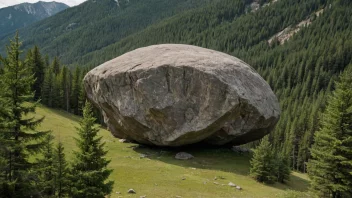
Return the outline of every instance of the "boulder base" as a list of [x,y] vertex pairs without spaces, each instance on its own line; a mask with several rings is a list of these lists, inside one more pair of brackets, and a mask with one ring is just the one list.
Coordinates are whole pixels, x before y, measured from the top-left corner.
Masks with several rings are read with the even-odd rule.
[[280,111],[278,100],[269,86],[265,81],[254,69],[244,62],[232,56],[219,52],[195,46],[172,44],[150,46],[132,51],[105,63],[92,70],[85,76],[84,81],[87,96],[95,105],[101,109],[106,123],[113,135],[119,138],[134,140],[140,143],[161,146],[179,146],[202,142],[217,145],[221,145],[230,143],[237,144],[242,144],[259,139],[270,132],[279,119]]

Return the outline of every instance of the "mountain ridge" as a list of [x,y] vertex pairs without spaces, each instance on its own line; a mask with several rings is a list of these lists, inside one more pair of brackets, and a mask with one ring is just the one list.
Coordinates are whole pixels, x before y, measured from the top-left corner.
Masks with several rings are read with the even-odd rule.
[[[168,1],[158,0],[119,0],[118,3],[114,0],[100,0],[102,1],[89,0],[77,6],[68,9],[63,12],[20,30],[20,35],[23,40],[24,48],[28,48],[34,45],[37,45],[50,56],[58,56],[64,64],[69,64],[74,57],[82,56],[92,51],[99,49],[116,42],[128,36],[164,19],[194,8],[202,7],[211,2],[218,2],[221,0],[172,0]],[[12,35],[8,35],[0,39],[0,46],[4,46]],[[43,49],[45,47],[49,48]]]
[[51,2],[46,2],[40,1],[36,3],[23,3],[3,8],[0,8],[0,19],[2,19],[0,22],[0,37],[8,34],[13,32],[18,29],[25,27],[31,24],[46,18],[54,15],[61,11],[68,8],[69,6],[63,3],[53,1]]

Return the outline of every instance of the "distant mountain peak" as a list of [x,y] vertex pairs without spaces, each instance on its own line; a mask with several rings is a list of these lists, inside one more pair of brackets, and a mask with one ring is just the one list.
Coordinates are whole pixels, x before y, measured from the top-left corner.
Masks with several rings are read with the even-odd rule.
[[59,12],[69,7],[69,6],[63,3],[55,2],[56,1],[50,2],[46,2],[40,1],[36,3],[23,3],[8,7],[0,8],[0,36],[3,36],[16,30],[24,27],[38,21],[54,15]]
[[54,1],[50,2],[47,2],[39,1],[36,3],[24,3],[12,6],[16,10],[24,11],[28,14],[35,15],[38,13],[39,14],[41,18],[45,18],[49,16],[51,16],[64,9],[68,8],[69,6],[63,3],[59,3]]

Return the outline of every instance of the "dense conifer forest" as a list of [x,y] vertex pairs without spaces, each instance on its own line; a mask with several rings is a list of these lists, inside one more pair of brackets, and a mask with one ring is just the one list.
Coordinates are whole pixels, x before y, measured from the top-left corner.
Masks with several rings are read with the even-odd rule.
[[[84,115],[77,130],[79,136],[76,140],[78,149],[75,153],[76,160],[69,167],[66,161],[61,142],[54,147],[53,138],[50,129],[46,131],[39,131],[38,126],[44,121],[44,117],[37,118],[35,113],[41,97],[41,92],[53,102],[54,107],[69,110],[70,105],[69,84],[69,70],[65,67],[61,68],[56,58],[50,67],[45,63],[36,46],[27,52],[26,58],[22,59],[21,43],[17,32],[16,35],[7,47],[7,58],[0,57],[3,67],[1,73],[0,84],[1,88],[0,101],[0,196],[2,197],[103,197],[111,193],[113,181],[106,182],[112,170],[106,168],[110,161],[104,158],[107,153],[104,149],[104,144],[98,134],[99,128],[95,127],[96,122],[90,102],[83,102],[80,111]],[[54,77],[52,83],[48,83],[48,71],[52,71]],[[79,85],[74,85],[74,90],[78,91]],[[76,70],[76,75],[79,76],[79,70]],[[79,80],[73,80],[74,84]]]
[[[90,52],[100,49],[118,41],[125,37],[141,30],[152,24],[156,23],[163,19],[197,7],[201,7],[214,0],[171,0],[167,1],[159,0],[119,0],[118,3],[113,0],[102,0],[96,1],[90,0],[77,7],[74,7],[57,14],[54,18],[52,17],[45,19],[39,23],[32,25],[27,28],[19,30],[21,38],[24,40],[23,47],[28,49],[35,45],[37,45],[51,57],[58,56],[63,64],[72,64],[78,56],[80,57]],[[0,37],[0,45],[4,46],[13,35]],[[0,52],[5,53],[5,49],[0,49]]]

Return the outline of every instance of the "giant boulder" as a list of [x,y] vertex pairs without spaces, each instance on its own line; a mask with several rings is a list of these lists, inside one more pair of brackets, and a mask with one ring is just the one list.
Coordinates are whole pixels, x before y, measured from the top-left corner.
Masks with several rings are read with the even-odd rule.
[[216,51],[189,45],[164,44],[145,47],[132,51],[107,62],[90,71],[84,78],[84,84],[88,98],[102,111],[105,122],[113,135],[119,138],[134,140],[140,143],[161,146],[179,146],[201,142],[217,145],[223,145],[228,143],[237,144],[242,144],[259,139],[270,132],[279,119],[280,111],[278,101],[270,87],[262,77],[250,66],[244,62],[232,56]]

